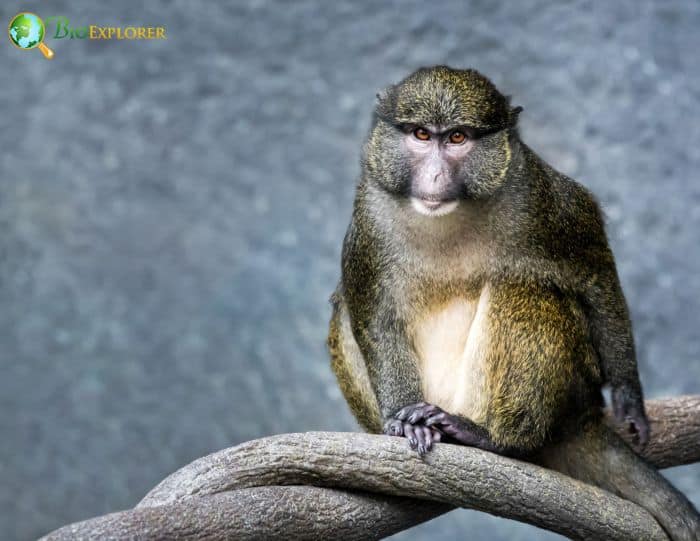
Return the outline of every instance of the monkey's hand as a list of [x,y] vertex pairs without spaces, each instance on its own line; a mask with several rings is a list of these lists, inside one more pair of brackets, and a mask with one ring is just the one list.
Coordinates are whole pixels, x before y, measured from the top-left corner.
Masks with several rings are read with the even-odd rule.
[[418,402],[418,403],[406,406],[400,410],[394,417],[400,421],[408,422],[410,425],[423,424],[427,419],[436,414],[442,412],[440,408],[434,405],[424,402]]
[[631,433],[636,434],[639,445],[643,447],[648,442],[650,430],[648,420],[645,413],[643,400],[640,393],[633,390],[630,386],[624,384],[612,387],[612,406],[615,419],[620,423],[626,423]]
[[[424,425],[422,421],[427,418],[427,411],[433,412],[442,411],[435,407],[425,403],[419,403],[405,407],[397,413],[393,419],[390,419],[385,423],[383,432],[388,435],[407,438],[412,449],[417,450],[419,454],[423,455],[432,449],[433,443],[440,442],[443,436],[441,432],[435,427],[429,427]],[[430,411],[424,408],[435,408]],[[415,413],[418,411],[422,413]]]
[[[415,434],[420,430],[432,430],[433,441],[442,441],[477,447],[486,450],[503,454],[505,450],[495,445],[486,429],[461,416],[449,414],[437,406],[423,402],[404,407],[397,413],[394,420],[389,421],[386,426],[397,430],[408,427],[410,435],[411,429]],[[415,448],[412,442],[410,447]]]
[[472,446],[499,453],[503,451],[493,443],[486,429],[466,418],[448,413],[437,406],[422,402],[405,407],[395,415],[399,422],[408,423],[416,428],[430,428],[440,434],[443,441]]

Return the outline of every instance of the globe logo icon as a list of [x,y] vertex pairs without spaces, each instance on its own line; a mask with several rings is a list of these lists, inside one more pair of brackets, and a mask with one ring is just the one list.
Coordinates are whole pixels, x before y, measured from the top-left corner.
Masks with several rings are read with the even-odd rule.
[[50,59],[54,56],[54,52],[43,43],[45,32],[45,26],[41,18],[34,14],[28,12],[24,12],[16,15],[11,21],[8,27],[8,33],[10,41],[18,48],[26,50],[38,47],[45,57],[45,58]]

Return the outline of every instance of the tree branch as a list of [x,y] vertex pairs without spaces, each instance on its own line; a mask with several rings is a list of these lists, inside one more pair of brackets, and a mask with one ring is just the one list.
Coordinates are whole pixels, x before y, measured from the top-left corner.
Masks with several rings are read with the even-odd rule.
[[[247,442],[196,460],[163,480],[134,509],[99,517],[61,528],[43,539],[58,541],[80,538],[143,539],[317,539],[321,538],[376,539],[390,535],[458,507],[471,508],[538,526],[577,539],[609,539],[613,540],[668,539],[656,522],[643,508],[600,489],[539,466],[507,458],[473,448],[440,444],[424,458],[409,450],[403,439],[355,433],[307,433],[280,435]],[[700,395],[646,402],[652,426],[652,440],[642,455],[660,468],[700,461]]]

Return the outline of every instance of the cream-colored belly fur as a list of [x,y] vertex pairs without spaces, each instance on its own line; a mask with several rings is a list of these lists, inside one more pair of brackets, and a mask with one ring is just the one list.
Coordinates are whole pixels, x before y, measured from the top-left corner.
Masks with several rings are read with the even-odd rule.
[[420,319],[413,336],[422,382],[422,388],[425,400],[440,407],[450,413],[463,415],[478,423],[485,421],[488,394],[485,362],[487,342],[486,316],[489,294],[486,286],[478,299],[469,300],[461,298],[456,298],[448,303],[429,311]]

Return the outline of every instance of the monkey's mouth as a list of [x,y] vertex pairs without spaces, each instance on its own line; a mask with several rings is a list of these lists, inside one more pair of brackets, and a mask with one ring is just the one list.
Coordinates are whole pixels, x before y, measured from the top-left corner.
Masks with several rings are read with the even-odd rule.
[[416,211],[423,215],[433,217],[443,216],[455,210],[458,205],[458,200],[433,200],[416,197],[411,197],[411,204]]

